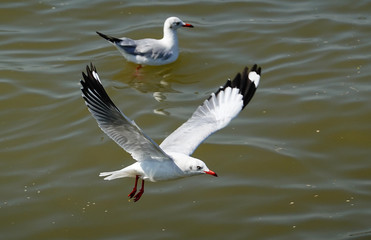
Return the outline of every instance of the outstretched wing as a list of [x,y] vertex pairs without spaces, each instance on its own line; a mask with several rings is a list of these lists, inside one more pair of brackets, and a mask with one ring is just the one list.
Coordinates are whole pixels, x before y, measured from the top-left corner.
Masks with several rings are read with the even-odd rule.
[[165,139],[159,146],[166,152],[176,152],[191,155],[197,147],[200,144],[210,135],[226,126],[233,118],[237,116],[240,111],[246,106],[253,96],[258,86],[262,69],[255,64],[250,71],[245,67],[242,73],[237,74],[233,81],[228,80],[225,85],[221,87],[199,106],[190,119],[189,119]]
[[87,73],[82,73],[84,79],[80,81],[82,86],[81,91],[82,91],[82,95],[89,110],[97,122],[100,128],[112,139],[127,152],[130,153],[135,160],[140,161],[152,159],[161,161],[168,160],[172,160],[153,140],[146,135],[144,133],[138,126],[121,112],[115,105],[107,94],[101,83],[95,67],[92,64],[86,68]]

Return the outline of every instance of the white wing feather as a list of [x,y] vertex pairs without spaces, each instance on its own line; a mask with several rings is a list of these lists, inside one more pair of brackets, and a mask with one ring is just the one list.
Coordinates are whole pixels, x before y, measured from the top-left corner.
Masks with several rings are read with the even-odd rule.
[[166,152],[176,152],[191,155],[198,146],[200,144],[210,135],[228,125],[231,120],[238,115],[241,110],[246,106],[253,96],[259,83],[261,71],[261,68],[256,65],[254,65],[249,73],[247,66],[242,73],[243,74],[238,73],[233,81],[228,80],[227,83],[216,92],[211,95],[209,99],[205,100],[203,104],[197,108],[190,119],[189,119],[165,139],[159,146]]
[[172,152],[183,153],[187,155],[191,155],[197,147],[204,140],[210,135],[220,129],[224,128],[235,117],[236,117],[243,107],[243,103],[242,96],[237,88],[228,88],[216,95],[212,93],[211,98],[207,100],[200,106],[197,109],[190,118],[163,141],[160,146],[165,152]]
[[255,92],[260,80],[261,68],[254,65],[250,72],[245,68],[242,74],[238,73],[232,82],[230,79],[224,86],[219,88],[217,92],[212,94],[202,105],[197,108],[190,119],[189,119],[165,139],[159,146],[150,138],[132,121],[119,110],[108,96],[101,83],[95,67],[91,65],[90,69],[87,65],[87,75],[83,73],[84,80],[80,81],[82,88],[82,95],[89,110],[102,130],[137,161],[150,160],[155,160],[159,161],[172,160],[165,152],[170,153],[179,153],[191,155],[197,147],[200,144],[210,135],[229,124],[230,121],[249,103]]

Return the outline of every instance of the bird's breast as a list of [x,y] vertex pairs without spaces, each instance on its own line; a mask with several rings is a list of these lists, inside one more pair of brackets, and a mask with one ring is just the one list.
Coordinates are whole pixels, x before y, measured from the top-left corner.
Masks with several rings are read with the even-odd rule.
[[152,161],[146,161],[140,162],[141,167],[144,173],[143,179],[145,180],[149,180],[153,182],[159,181],[163,181],[180,178],[183,177],[182,172],[174,162],[166,160],[167,161],[156,161],[150,160]]

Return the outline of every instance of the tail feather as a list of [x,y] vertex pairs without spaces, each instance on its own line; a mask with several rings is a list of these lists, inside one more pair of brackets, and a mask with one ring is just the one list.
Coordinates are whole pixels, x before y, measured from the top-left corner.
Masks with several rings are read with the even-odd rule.
[[130,176],[127,172],[123,171],[123,169],[119,170],[110,172],[103,172],[98,175],[101,177],[105,177],[104,180],[111,180],[119,178],[130,177]]

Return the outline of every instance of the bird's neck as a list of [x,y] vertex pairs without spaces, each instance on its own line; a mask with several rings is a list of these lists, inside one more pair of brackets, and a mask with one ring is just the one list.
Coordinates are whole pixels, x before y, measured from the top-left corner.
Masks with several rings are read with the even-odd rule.
[[177,32],[176,31],[171,29],[168,27],[164,27],[163,36],[163,41],[166,42],[172,46],[175,46],[175,48],[178,44]]

